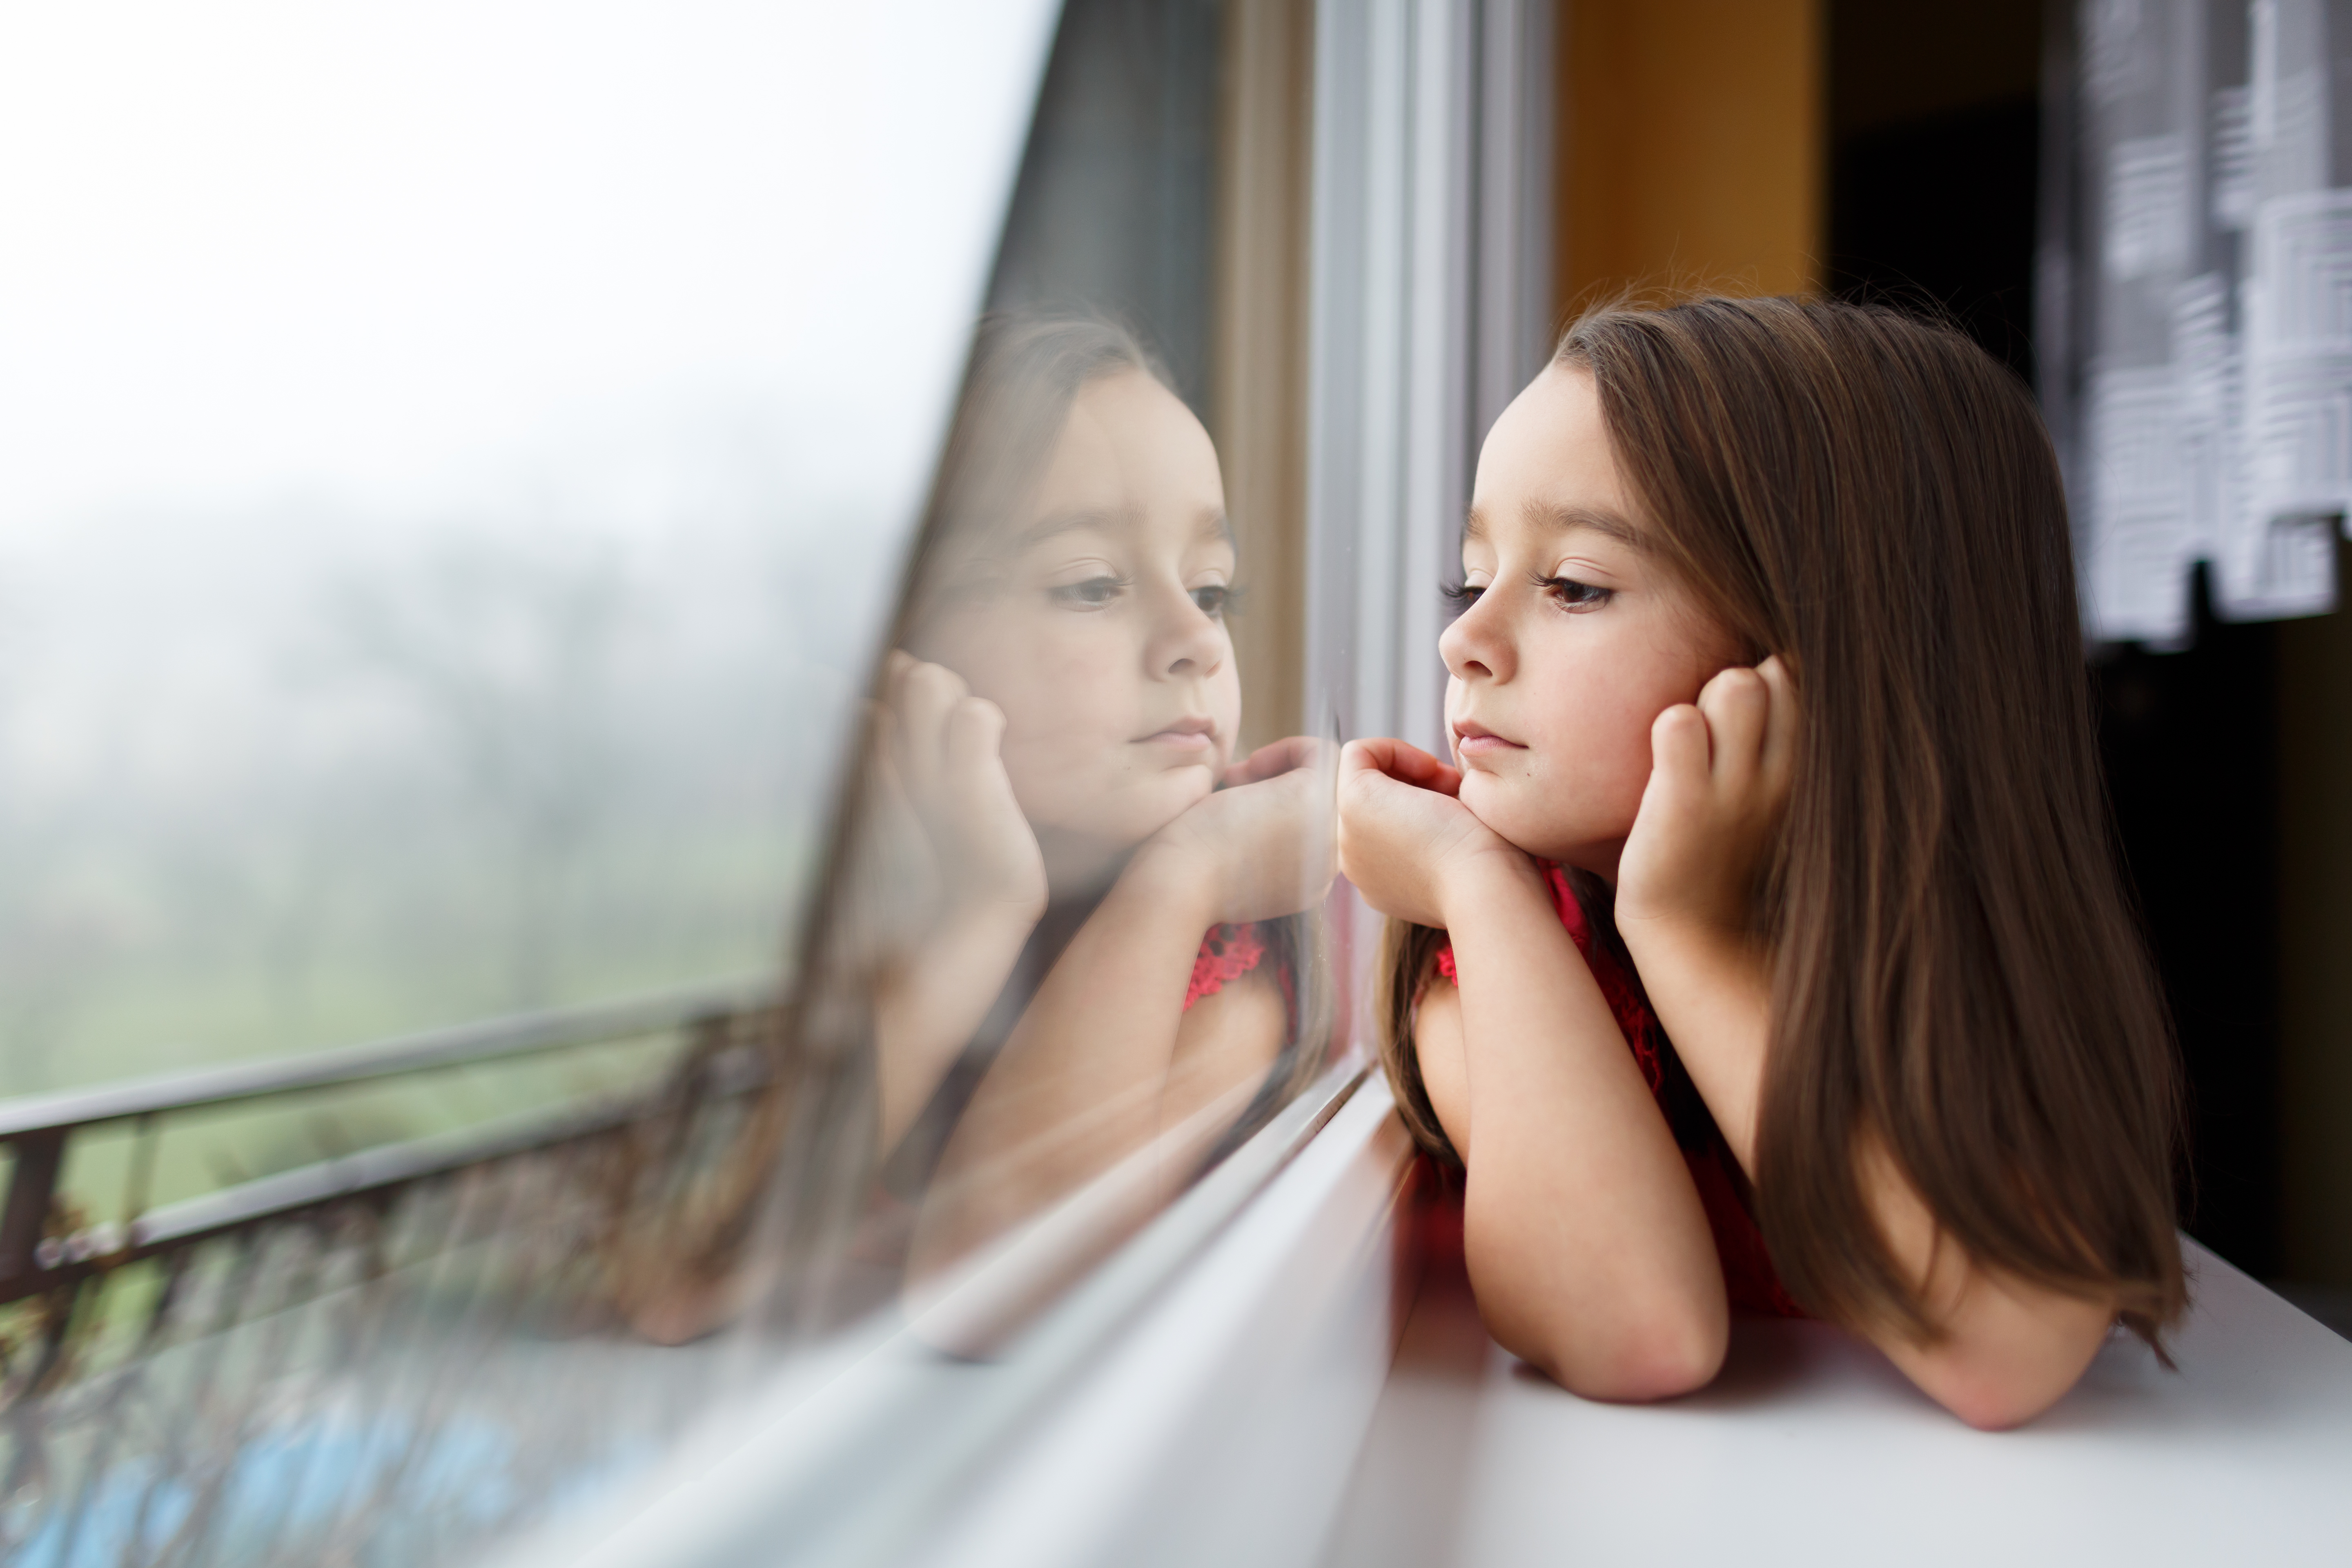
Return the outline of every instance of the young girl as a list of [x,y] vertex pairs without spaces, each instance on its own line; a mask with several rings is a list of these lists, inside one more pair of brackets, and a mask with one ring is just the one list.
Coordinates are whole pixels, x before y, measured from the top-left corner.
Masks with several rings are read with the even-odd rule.
[[1241,692],[1225,616],[1236,560],[1217,460],[1207,434],[1127,333],[1097,321],[998,319],[985,324],[955,424],[876,724],[875,773],[898,841],[929,867],[872,996],[881,1141],[898,1189],[920,1199],[909,1267],[929,1276],[1158,1139],[1165,1167],[1136,1218],[1318,1066],[1307,950],[1297,915],[1319,901],[1333,872],[1328,780],[1306,739],[1280,742],[1236,762]]
[[1487,437],[1463,544],[1462,613],[1444,635],[1451,763],[1391,740],[1350,744],[1340,765],[1340,867],[1391,923],[1385,1054],[1406,1118],[1425,1147],[1465,1168],[1465,1253],[1479,1307],[1496,1340],[1575,1392],[1601,1399],[1652,1400],[1703,1386],[1722,1364],[1731,1309],[1825,1317],[1871,1339],[1926,1392],[1977,1427],[2028,1421],[2072,1386],[2118,1320],[2151,1342],[2185,1303],[2170,1184],[2176,1093],[2167,1023],[2108,847],[2060,475],[2025,389],[1965,338],[1881,310],[1823,301],[1710,300],[1588,315]]

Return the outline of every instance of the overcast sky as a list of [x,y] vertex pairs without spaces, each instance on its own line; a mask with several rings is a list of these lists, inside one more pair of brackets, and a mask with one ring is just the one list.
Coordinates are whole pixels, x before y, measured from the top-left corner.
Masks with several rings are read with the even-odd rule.
[[236,0],[0,1],[0,554],[38,553],[110,511],[194,515],[307,495],[386,517],[496,500],[504,490],[628,470],[643,513],[693,476],[646,471],[693,464],[698,427],[713,417],[830,422],[829,438],[807,443],[808,481],[903,500],[927,447],[982,280],[1052,18],[1044,0],[903,0],[856,5],[730,0],[411,0],[368,5]]

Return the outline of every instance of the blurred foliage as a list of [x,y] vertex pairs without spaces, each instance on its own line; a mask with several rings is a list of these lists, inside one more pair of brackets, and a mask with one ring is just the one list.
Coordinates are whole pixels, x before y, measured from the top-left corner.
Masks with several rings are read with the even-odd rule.
[[[734,528],[720,539],[656,549],[583,528],[410,530],[387,548],[377,532],[278,522],[243,530],[128,528],[14,572],[16,603],[37,592],[46,613],[15,618],[0,648],[0,1094],[16,1094],[305,1049],[774,967],[857,660],[832,634],[848,610],[809,591],[826,575],[793,556],[825,549],[823,535]],[[509,1092],[414,1089],[393,1121],[424,1131],[456,1110],[435,1101]]]

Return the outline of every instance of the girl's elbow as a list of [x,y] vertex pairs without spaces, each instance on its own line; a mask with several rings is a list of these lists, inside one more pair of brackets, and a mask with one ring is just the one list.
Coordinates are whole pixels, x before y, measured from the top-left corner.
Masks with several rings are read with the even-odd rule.
[[2078,1382],[2105,1338],[2104,1328],[2094,1322],[2089,1332],[2074,1323],[2030,1343],[1969,1349],[1955,1345],[1930,1358],[1912,1374],[1925,1392],[1970,1427],[1988,1432],[2008,1431],[2031,1422],[2060,1401]]
[[1720,1314],[1693,1313],[1659,1316],[1602,1332],[1576,1335],[1560,1344],[1535,1347],[1536,1353],[1520,1352],[1557,1383],[1580,1397],[1612,1403],[1647,1403],[1691,1394],[1711,1383],[1722,1368],[1727,1347],[1727,1323]]
[[1943,1388],[1929,1388],[1928,1393],[1969,1426],[1982,1432],[2003,1432],[2023,1426],[2050,1407],[2065,1389],[2048,1390],[1994,1379],[1978,1379]]
[[1969,1369],[1925,1383],[1925,1391],[1965,1424],[1979,1432],[2011,1431],[2035,1419],[2060,1400],[2080,1377],[2079,1369],[2060,1377],[2046,1369]]
[[1612,1402],[1639,1404],[1675,1398],[1696,1392],[1713,1382],[1724,1363],[1725,1346],[1690,1340],[1663,1340],[1629,1346],[1594,1378],[1590,1386],[1573,1390],[1589,1398]]

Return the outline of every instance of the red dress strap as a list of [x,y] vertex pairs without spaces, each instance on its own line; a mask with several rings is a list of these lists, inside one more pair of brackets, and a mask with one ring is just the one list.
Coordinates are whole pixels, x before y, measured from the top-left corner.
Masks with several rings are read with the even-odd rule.
[[[1745,1178],[1719,1131],[1701,1107],[1695,1117],[1706,1119],[1704,1128],[1674,1127],[1711,1228],[1733,1310],[1759,1315],[1801,1318],[1807,1315],[1780,1283],[1750,1207]],[[1686,1086],[1680,1096],[1670,1096],[1668,1063],[1681,1078],[1680,1065],[1639,983],[1603,945],[1596,943],[1588,920],[1563,868],[1540,861],[1555,913],[1584,957],[1654,1099],[1673,1127],[1678,1119],[1675,1100],[1700,1106]],[[1448,981],[1459,984],[1451,942],[1440,950],[1436,966]]]
[[[1662,1032],[1638,984],[1623,972],[1605,950],[1595,951],[1589,922],[1564,870],[1540,860],[1555,914],[1587,961],[1654,1096],[1661,1093],[1664,1076],[1659,1051]],[[1450,941],[1439,952],[1436,965],[1448,980],[1459,984]]]

